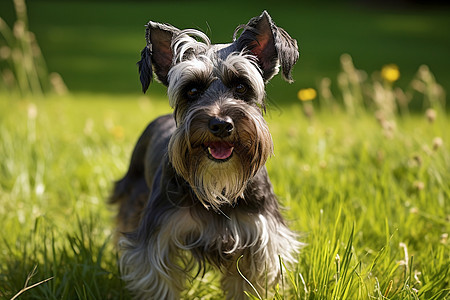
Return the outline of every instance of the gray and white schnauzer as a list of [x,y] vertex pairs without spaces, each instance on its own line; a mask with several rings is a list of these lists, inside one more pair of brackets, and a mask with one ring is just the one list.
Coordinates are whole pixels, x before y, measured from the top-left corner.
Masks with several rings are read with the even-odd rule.
[[280,257],[285,265],[294,265],[300,245],[295,234],[289,230],[283,218],[265,166],[266,161],[273,151],[272,139],[263,116],[265,109],[265,85],[281,68],[284,80],[291,82],[291,69],[299,57],[297,42],[275,24],[265,10],[261,15],[235,29],[233,43],[212,45],[205,34],[196,30],[180,30],[170,25],[149,21],[146,30],[146,46],[141,53],[142,57],[138,64],[143,91],[147,90],[154,73],[159,81],[167,86],[170,105],[174,108],[173,114],[160,117],[150,123],[139,139],[132,155],[129,169],[124,177],[116,183],[110,202],[119,204],[118,227],[123,234],[119,241],[121,273],[129,289],[137,299],[179,299],[186,281],[205,271],[208,265],[216,266],[222,273],[221,284],[229,299],[244,299],[246,291],[255,292],[238,272],[237,267],[261,294],[278,282],[281,272]]

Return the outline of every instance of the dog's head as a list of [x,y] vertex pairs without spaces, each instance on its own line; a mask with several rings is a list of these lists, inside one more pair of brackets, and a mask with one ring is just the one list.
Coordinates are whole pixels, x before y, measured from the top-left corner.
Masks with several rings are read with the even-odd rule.
[[273,149],[272,139],[263,116],[265,109],[265,85],[279,70],[281,65],[283,78],[291,83],[291,70],[299,56],[296,40],[292,39],[285,31],[274,24],[268,13],[264,11],[259,17],[252,18],[246,25],[239,26],[235,31],[233,43],[212,45],[205,34],[196,30],[180,30],[171,26],[150,21],[147,25],[146,36],[147,45],[141,52],[142,57],[138,64],[143,91],[147,90],[154,73],[159,81],[167,86],[170,105],[174,108],[174,116],[177,128],[170,141],[169,148],[169,160],[179,175],[187,181],[195,194],[205,207],[219,210],[223,204],[234,205],[238,198],[242,196],[247,183],[265,163]]

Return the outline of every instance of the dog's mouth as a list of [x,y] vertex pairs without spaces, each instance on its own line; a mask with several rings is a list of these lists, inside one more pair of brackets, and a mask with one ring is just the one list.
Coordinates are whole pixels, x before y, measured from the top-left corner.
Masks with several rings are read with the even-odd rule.
[[204,144],[204,147],[210,159],[221,162],[224,162],[231,158],[233,153],[234,147],[232,143],[221,141],[217,141],[213,142],[209,142]]

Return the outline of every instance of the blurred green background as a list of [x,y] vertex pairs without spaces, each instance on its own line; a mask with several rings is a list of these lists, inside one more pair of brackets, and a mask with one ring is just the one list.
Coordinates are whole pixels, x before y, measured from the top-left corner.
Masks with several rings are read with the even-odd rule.
[[[27,2],[30,30],[35,33],[50,70],[61,74],[70,91],[76,92],[127,94],[141,93],[136,64],[140,51],[144,46],[144,25],[149,20],[169,23],[180,28],[196,28],[205,31],[214,43],[230,42],[236,25],[246,22],[266,9],[278,25],[288,31],[291,36],[298,40],[301,56],[294,70],[295,83],[291,85],[283,84],[278,76],[268,85],[268,95],[278,103],[296,101],[296,93],[301,88],[316,87],[318,80],[324,77],[330,77],[334,85],[340,68],[339,56],[344,53],[351,54],[356,68],[365,70],[369,74],[386,64],[395,63],[400,67],[401,77],[397,85],[406,87],[421,64],[427,64],[446,91],[450,91],[450,6],[422,4],[408,2],[346,1],[186,1],[50,1],[34,0]],[[0,4],[0,14],[11,26],[15,19],[12,1],[2,0]],[[160,84],[153,84],[149,95],[160,95],[166,92]]]

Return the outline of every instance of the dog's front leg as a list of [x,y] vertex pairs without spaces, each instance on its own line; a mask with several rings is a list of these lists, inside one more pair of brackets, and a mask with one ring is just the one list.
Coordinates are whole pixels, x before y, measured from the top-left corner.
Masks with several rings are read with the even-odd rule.
[[130,236],[122,238],[119,243],[120,247],[123,251],[120,260],[120,268],[122,277],[127,284],[128,288],[136,299],[180,299],[179,293],[183,288],[185,280],[185,274],[174,262],[176,255],[176,248],[165,230],[159,230],[143,241]]
[[[297,235],[287,227],[279,214],[279,210],[275,210],[264,214],[256,214],[238,215],[235,222],[237,230],[234,233],[234,237],[238,236],[242,241],[248,241],[242,244],[239,250],[233,253],[233,258],[224,263],[226,270],[222,279],[222,287],[227,293],[227,299],[248,299],[244,292],[248,292],[254,295],[258,293],[261,297],[266,298],[273,295],[273,287],[278,283],[283,271],[281,269],[282,264],[288,267],[294,267],[297,263],[296,257],[301,245],[297,240]],[[272,192],[271,186],[266,186],[266,205],[271,201],[276,201],[275,195]],[[259,183],[262,177],[258,177]],[[259,175],[264,176],[264,172]]]

